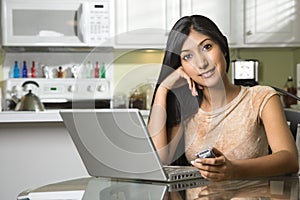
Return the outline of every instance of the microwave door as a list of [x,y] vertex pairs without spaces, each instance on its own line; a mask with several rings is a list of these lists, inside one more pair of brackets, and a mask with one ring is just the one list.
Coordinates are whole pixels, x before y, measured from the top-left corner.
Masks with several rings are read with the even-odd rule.
[[22,0],[9,1],[11,0],[1,0],[4,1],[2,11],[5,10],[1,15],[2,19],[6,19],[3,25],[2,31],[3,39],[3,46],[88,46],[84,41],[83,32],[78,30],[78,18],[81,18],[82,8],[81,3],[77,1],[69,1],[62,6],[57,6],[61,2],[57,0],[44,0],[42,5],[37,2],[39,1],[29,0],[24,1]]
[[77,18],[76,22],[77,22],[76,30],[73,30],[77,32],[78,37],[81,42],[85,42],[84,34],[85,26],[84,28],[85,22],[85,21],[83,13],[83,4],[81,4],[78,9],[77,13],[76,14]]

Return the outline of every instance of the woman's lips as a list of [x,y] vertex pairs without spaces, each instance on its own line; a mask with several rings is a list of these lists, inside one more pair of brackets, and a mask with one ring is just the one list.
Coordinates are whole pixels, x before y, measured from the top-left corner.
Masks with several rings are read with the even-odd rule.
[[214,74],[216,67],[213,67],[213,68],[205,72],[200,74],[200,76],[202,76],[204,78],[208,78],[212,76]]

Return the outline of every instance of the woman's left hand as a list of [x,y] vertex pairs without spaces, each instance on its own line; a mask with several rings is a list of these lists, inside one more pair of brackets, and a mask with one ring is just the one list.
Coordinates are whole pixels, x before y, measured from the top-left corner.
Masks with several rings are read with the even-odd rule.
[[224,156],[220,151],[213,147],[213,151],[216,156],[215,158],[198,158],[191,162],[193,166],[197,167],[199,170],[203,178],[204,178],[211,181],[220,181],[224,180],[233,179],[234,177],[234,173],[235,171],[233,163]]

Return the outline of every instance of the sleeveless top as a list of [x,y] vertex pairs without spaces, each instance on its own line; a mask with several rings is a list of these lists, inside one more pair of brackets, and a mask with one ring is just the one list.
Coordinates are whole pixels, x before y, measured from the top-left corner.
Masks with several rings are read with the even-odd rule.
[[274,89],[268,86],[259,86],[247,87],[241,86],[241,90],[237,97],[236,97],[224,107],[209,112],[203,111],[200,107],[196,114],[184,122],[185,152],[187,160],[190,161],[195,159],[195,154],[203,149],[214,147],[221,151],[228,159],[246,159],[259,157],[268,154],[268,142],[264,127],[261,120],[261,114],[264,107],[268,100],[277,93]]

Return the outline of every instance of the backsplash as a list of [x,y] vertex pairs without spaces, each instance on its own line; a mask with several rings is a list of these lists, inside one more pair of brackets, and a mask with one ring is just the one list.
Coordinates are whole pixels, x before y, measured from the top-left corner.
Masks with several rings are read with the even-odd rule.
[[[114,52],[114,77],[115,93],[123,92],[127,95],[131,92],[134,87],[140,84],[155,80],[157,79],[163,57],[163,50],[124,50]],[[259,84],[272,85],[278,87],[283,87],[287,77],[290,75],[296,80],[296,64],[300,62],[300,49],[296,48],[271,48],[267,49],[261,48],[256,49],[231,49],[230,53],[232,60],[240,58],[243,59],[257,59],[260,61],[259,72]],[[3,69],[2,65],[4,57],[4,52],[0,49],[0,61],[1,65],[0,76],[0,80],[3,80]],[[231,69],[228,74],[231,78]]]

